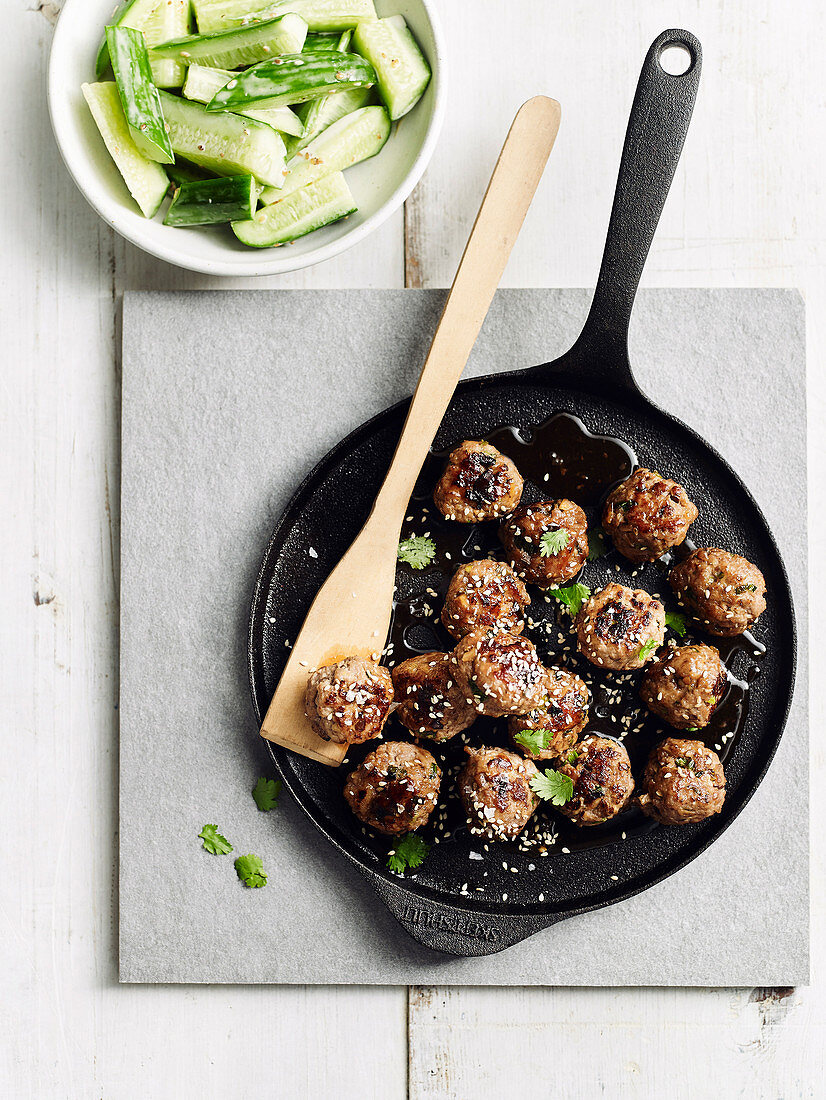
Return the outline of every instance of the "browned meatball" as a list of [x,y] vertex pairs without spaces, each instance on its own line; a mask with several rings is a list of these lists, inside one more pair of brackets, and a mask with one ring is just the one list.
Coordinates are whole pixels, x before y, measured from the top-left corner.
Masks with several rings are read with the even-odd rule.
[[530,780],[539,774],[533,762],[507,750],[489,747],[477,749],[466,748],[468,760],[458,776],[458,792],[469,819],[471,833],[493,840],[512,840],[522,832],[540,801],[531,789]]
[[356,657],[349,657],[339,662],[316,669],[309,678],[305,694],[305,712],[315,732],[325,740],[340,743],[360,743],[377,737],[381,732],[394,699],[393,683],[390,672],[372,660]]
[[441,618],[446,628],[457,640],[469,633],[503,630],[513,633],[520,633],[524,626],[523,610],[531,601],[524,584],[506,563],[484,559],[462,565],[456,570],[449,585]]
[[570,777],[573,783],[573,794],[570,800],[558,809],[578,825],[599,824],[618,814],[628,804],[635,786],[627,751],[621,743],[605,737],[588,735],[559,761],[558,770]]
[[348,775],[344,789],[344,796],[354,814],[365,824],[385,834],[397,835],[418,829],[426,823],[437,803],[442,773],[434,758],[427,750],[407,742],[386,742],[367,755],[361,764]]
[[500,536],[512,565],[518,576],[527,581],[543,587],[563,584],[573,578],[587,561],[588,552],[587,525],[585,513],[575,502],[563,499],[521,506],[500,527]]
[[458,682],[465,692],[465,698],[481,713],[495,717],[513,713],[524,714],[538,706],[545,695],[547,673],[532,642],[521,635],[502,632],[490,635],[474,634],[465,636],[453,650],[452,661]]
[[[589,699],[588,688],[580,677],[565,669],[550,668],[546,683],[546,694],[541,707],[526,715],[510,717],[508,725],[509,733],[516,749],[533,760],[550,760],[562,755],[576,744],[577,737],[587,723]],[[516,736],[527,731],[538,731],[542,736],[546,746],[537,752],[518,740]]]
[[645,468],[639,468],[609,494],[603,513],[603,527],[611,537],[616,548],[627,558],[637,563],[655,560],[668,550],[684,541],[690,526],[698,516],[698,510],[688,497],[684,488],[677,483]]
[[721,811],[724,802],[726,781],[722,765],[716,753],[699,741],[667,738],[655,747],[650,754],[642,779],[643,792],[638,799],[640,807],[645,814],[664,824],[697,823]]
[[766,607],[764,578],[760,570],[746,559],[718,548],[699,548],[672,569],[669,578],[671,586],[680,601],[709,633],[719,636],[731,636],[743,633],[754,623]]
[[476,717],[475,707],[466,701],[464,690],[459,685],[447,654],[439,652],[432,652],[413,657],[397,665],[392,672],[397,708],[395,712],[402,724],[415,734],[439,741],[444,741],[471,726]]
[[497,518],[510,512],[518,505],[523,489],[523,480],[513,462],[490,444],[480,441],[465,441],[449,455],[447,466],[434,491],[434,502],[441,513],[448,519],[464,523],[473,523]]
[[646,668],[640,687],[640,696],[651,711],[678,729],[700,729],[707,725],[723,694],[727,683],[726,669],[716,648],[704,645],[687,645],[669,650]]
[[613,670],[631,670],[640,668],[653,657],[655,650],[664,642],[665,612],[662,603],[643,590],[633,590],[615,583],[611,583],[592,595],[582,607],[576,619],[579,650],[591,662],[600,667]]

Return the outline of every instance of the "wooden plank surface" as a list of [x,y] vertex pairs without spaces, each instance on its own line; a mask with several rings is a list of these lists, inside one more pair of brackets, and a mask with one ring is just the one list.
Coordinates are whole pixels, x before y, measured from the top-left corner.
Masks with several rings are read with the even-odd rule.
[[[659,0],[509,0],[440,0],[453,65],[451,108],[435,161],[407,208],[362,245],[323,267],[264,281],[216,280],[184,273],[147,257],[116,238],[89,210],[62,168],[50,135],[43,93],[45,63],[59,0],[5,0],[0,72],[4,188],[0,215],[2,331],[0,610],[0,686],[6,753],[0,779],[2,824],[0,1054],[0,1095],[11,1097],[306,1097],[489,1097],[525,1090],[566,1096],[791,1097],[823,1095],[826,998],[822,928],[826,871],[819,838],[813,856],[813,986],[798,990],[411,990],[394,989],[119,987],[116,982],[116,850],[119,410],[118,303],[124,289],[228,287],[443,286],[449,283],[510,116],[525,97],[544,91],[563,102],[563,123],[552,164],[504,278],[507,285],[591,285],[596,271],[628,108],[644,49],[668,18],[682,18],[705,44],[705,76],[685,156],[646,274],[647,285],[795,285],[809,302],[812,563],[826,554],[824,327],[823,136],[826,114],[819,72],[820,7],[812,0],[693,0],[665,13]],[[824,689],[816,676],[813,703],[813,837],[824,834]],[[813,623],[825,612],[813,565]],[[813,661],[824,652],[816,631]]]

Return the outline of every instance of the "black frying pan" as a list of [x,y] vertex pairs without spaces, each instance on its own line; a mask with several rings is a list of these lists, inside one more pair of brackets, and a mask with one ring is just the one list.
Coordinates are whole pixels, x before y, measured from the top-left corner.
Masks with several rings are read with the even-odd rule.
[[[723,812],[700,825],[658,827],[632,809],[606,825],[581,830],[557,818],[555,843],[531,850],[491,844],[487,853],[450,809],[445,834],[416,873],[402,880],[385,869],[389,841],[360,827],[341,797],[345,773],[370,748],[351,749],[347,768],[332,769],[267,743],[285,784],[316,826],[361,870],[399,921],[419,942],[458,956],[497,952],[566,917],[623,900],[659,882],[700,854],[732,822],[759,785],[779,742],[791,699],[795,662],[794,616],[786,573],[770,529],[747,489],[725,461],[688,427],[651,403],[637,387],[630,368],[627,340],[632,305],[650,244],[682,149],[700,80],[701,45],[689,32],[670,29],[654,40],[645,60],[630,117],[601,271],[589,316],[574,348],[553,363],[461,382],[441,426],[433,451],[444,451],[463,438],[491,438],[520,464],[533,445],[572,447],[619,456],[607,480],[623,476],[622,455],[628,452],[598,437],[619,437],[636,453],[628,459],[657,469],[683,483],[701,511],[691,535],[698,545],[720,546],[743,554],[758,565],[766,576],[769,606],[751,636],[720,647],[734,679],[715,726],[699,735],[719,745],[729,782]],[[389,464],[408,408],[405,401],[376,416],[339,443],[308,476],[287,507],[267,547],[252,602],[249,639],[249,670],[254,707],[260,723],[285,662],[284,637],[295,637],[317,589],[318,563],[330,571],[362,527]],[[410,610],[426,599],[426,588],[443,594],[456,554],[422,576],[400,568],[397,618],[392,633],[397,659],[435,644],[412,628]],[[613,552],[586,567],[585,580],[597,589],[621,566],[624,582],[669,596],[662,562],[647,566],[629,582],[628,566]],[[636,697],[632,685],[616,704],[592,668],[592,728],[611,735]],[[649,715],[625,741],[637,776],[651,745],[666,733]],[[689,50],[692,65],[681,77],[667,74],[658,62],[663,49],[678,44]],[[459,766],[462,746],[448,742],[434,749],[447,771],[442,791],[449,796],[448,774]],[[470,732],[475,743],[506,743],[494,720],[481,719]],[[539,596],[534,605],[535,615],[556,618],[563,636],[571,625]],[[456,541],[456,527],[432,519],[434,537]],[[426,466],[412,510],[419,509],[433,482]],[[549,662],[559,650],[555,628],[539,647]],[[599,486],[587,510],[592,520],[609,483]],[[321,561],[308,569],[307,545],[317,547]],[[394,719],[387,739],[409,736]],[[553,495],[551,486],[533,483],[526,491]],[[435,646],[450,648],[436,626]],[[478,556],[473,536],[463,556]]]

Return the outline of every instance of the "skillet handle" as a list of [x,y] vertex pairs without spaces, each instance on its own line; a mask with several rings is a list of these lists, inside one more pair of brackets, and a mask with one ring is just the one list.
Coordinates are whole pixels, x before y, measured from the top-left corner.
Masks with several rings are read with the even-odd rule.
[[568,914],[507,915],[479,914],[416,895],[399,884],[389,882],[361,867],[376,892],[399,923],[412,938],[433,951],[461,957],[475,957],[491,955],[506,949],[565,918]]
[[[605,355],[625,364],[628,377],[612,379],[636,388],[628,364],[628,334],[632,308],[644,266],[684,144],[696,98],[701,73],[702,53],[698,39],[688,31],[672,28],[661,33],[650,46],[643,65],[629,119],[600,273],[588,318],[572,353],[577,352],[581,362],[599,369],[599,360]],[[691,57],[688,70],[681,75],[670,75],[659,62],[663,51],[672,46],[683,47]]]

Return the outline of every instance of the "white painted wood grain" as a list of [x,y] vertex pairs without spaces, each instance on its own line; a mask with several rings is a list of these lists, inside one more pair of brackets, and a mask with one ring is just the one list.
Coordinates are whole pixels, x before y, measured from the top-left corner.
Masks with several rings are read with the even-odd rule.
[[[117,987],[116,978],[117,573],[119,424],[118,301],[124,289],[229,287],[254,284],[190,275],[144,256],[102,227],[66,177],[51,140],[43,96],[45,61],[58,0],[6,0],[0,52],[0,138],[4,154],[0,284],[0,515],[0,703],[5,752],[0,777],[1,855],[0,1095],[12,1097],[351,1097],[490,1097],[531,1089],[542,1096],[823,1096],[826,998],[822,936],[826,874],[823,864],[824,689],[815,676],[813,706],[813,987],[782,996],[747,990],[413,990],[392,989]],[[442,144],[407,216],[408,285],[448,284],[510,117],[523,98],[542,90],[563,101],[563,125],[549,172],[505,276],[507,285],[590,285],[596,271],[628,107],[645,47],[666,22],[682,22],[701,36],[706,70],[692,133],[645,277],[649,285],[798,285],[809,299],[812,581],[826,550],[824,335],[823,135],[826,121],[817,48],[822,13],[813,0],[682,0],[665,6],[658,0],[441,0],[453,64],[451,110]],[[406,274],[401,214],[363,245],[322,267],[254,286],[401,286]],[[826,607],[813,583],[813,623],[822,621]],[[816,635],[814,665],[825,654]]]

